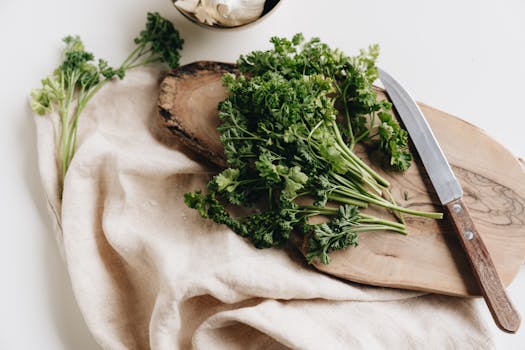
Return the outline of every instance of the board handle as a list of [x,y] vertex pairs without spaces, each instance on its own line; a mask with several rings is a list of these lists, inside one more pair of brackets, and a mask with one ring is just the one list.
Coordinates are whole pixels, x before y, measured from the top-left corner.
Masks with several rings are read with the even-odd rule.
[[452,223],[473,270],[476,279],[480,287],[482,294],[495,321],[499,328],[507,332],[512,333],[517,331],[521,322],[521,318],[518,312],[513,305],[498,274],[494,264],[485,245],[474,224],[467,208],[464,203],[462,198],[460,198],[445,204]]

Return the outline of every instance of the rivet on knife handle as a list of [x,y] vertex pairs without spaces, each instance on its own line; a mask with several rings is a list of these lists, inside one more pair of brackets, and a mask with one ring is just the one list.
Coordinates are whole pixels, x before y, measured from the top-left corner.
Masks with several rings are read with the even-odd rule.
[[505,291],[504,286],[498,274],[486,247],[471,219],[470,214],[462,199],[461,198],[445,204],[451,221],[466,254],[490,311],[497,324],[502,330],[513,333],[517,331],[521,322],[520,316],[511,302]]

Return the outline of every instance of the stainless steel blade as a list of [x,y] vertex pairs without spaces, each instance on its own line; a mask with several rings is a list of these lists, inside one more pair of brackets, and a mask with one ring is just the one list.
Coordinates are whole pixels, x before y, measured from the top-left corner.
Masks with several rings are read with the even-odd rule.
[[448,203],[463,196],[463,191],[450,166],[429,125],[420,109],[414,100],[408,93],[394,78],[384,71],[379,68],[379,77],[391,100],[403,122],[414,144],[428,174],[442,204]]

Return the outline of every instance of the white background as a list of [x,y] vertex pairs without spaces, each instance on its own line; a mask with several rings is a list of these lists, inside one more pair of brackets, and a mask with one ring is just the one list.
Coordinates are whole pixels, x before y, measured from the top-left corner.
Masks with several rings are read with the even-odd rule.
[[[132,48],[132,39],[143,26],[146,11],[156,11],[173,20],[186,40],[183,62],[203,59],[232,61],[241,53],[268,46],[267,39],[272,35],[289,36],[302,30],[306,37],[317,36],[350,53],[377,41],[382,49],[380,64],[398,78],[418,100],[456,115],[481,127],[511,150],[517,156],[525,158],[523,92],[525,72],[525,2],[521,0],[488,1],[472,0],[410,1],[338,0],[283,0],[277,11],[260,23],[245,30],[222,32],[199,28],[178,15],[169,0],[94,0],[88,1],[70,0],[25,1],[0,0],[0,109],[1,113],[0,148],[2,166],[0,181],[0,349],[97,349],[97,345],[87,330],[71,292],[67,271],[63,265],[53,237],[38,176],[34,126],[27,102],[29,91],[58,64],[61,47],[60,38],[68,34],[80,34],[89,49],[117,65]],[[522,349],[525,343],[525,325],[517,335],[505,335],[491,325],[499,349]],[[521,313],[525,316],[525,273],[523,268],[509,290]],[[488,313],[484,311],[490,325]]]

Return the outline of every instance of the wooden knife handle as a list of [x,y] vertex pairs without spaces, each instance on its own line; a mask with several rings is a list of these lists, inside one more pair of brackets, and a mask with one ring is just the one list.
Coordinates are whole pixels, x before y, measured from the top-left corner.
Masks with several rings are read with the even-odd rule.
[[446,204],[449,216],[474,272],[474,275],[481,289],[483,296],[498,327],[507,332],[513,333],[517,331],[521,322],[521,317],[513,305],[508,296],[487,249],[472,220],[469,212],[461,198]]

